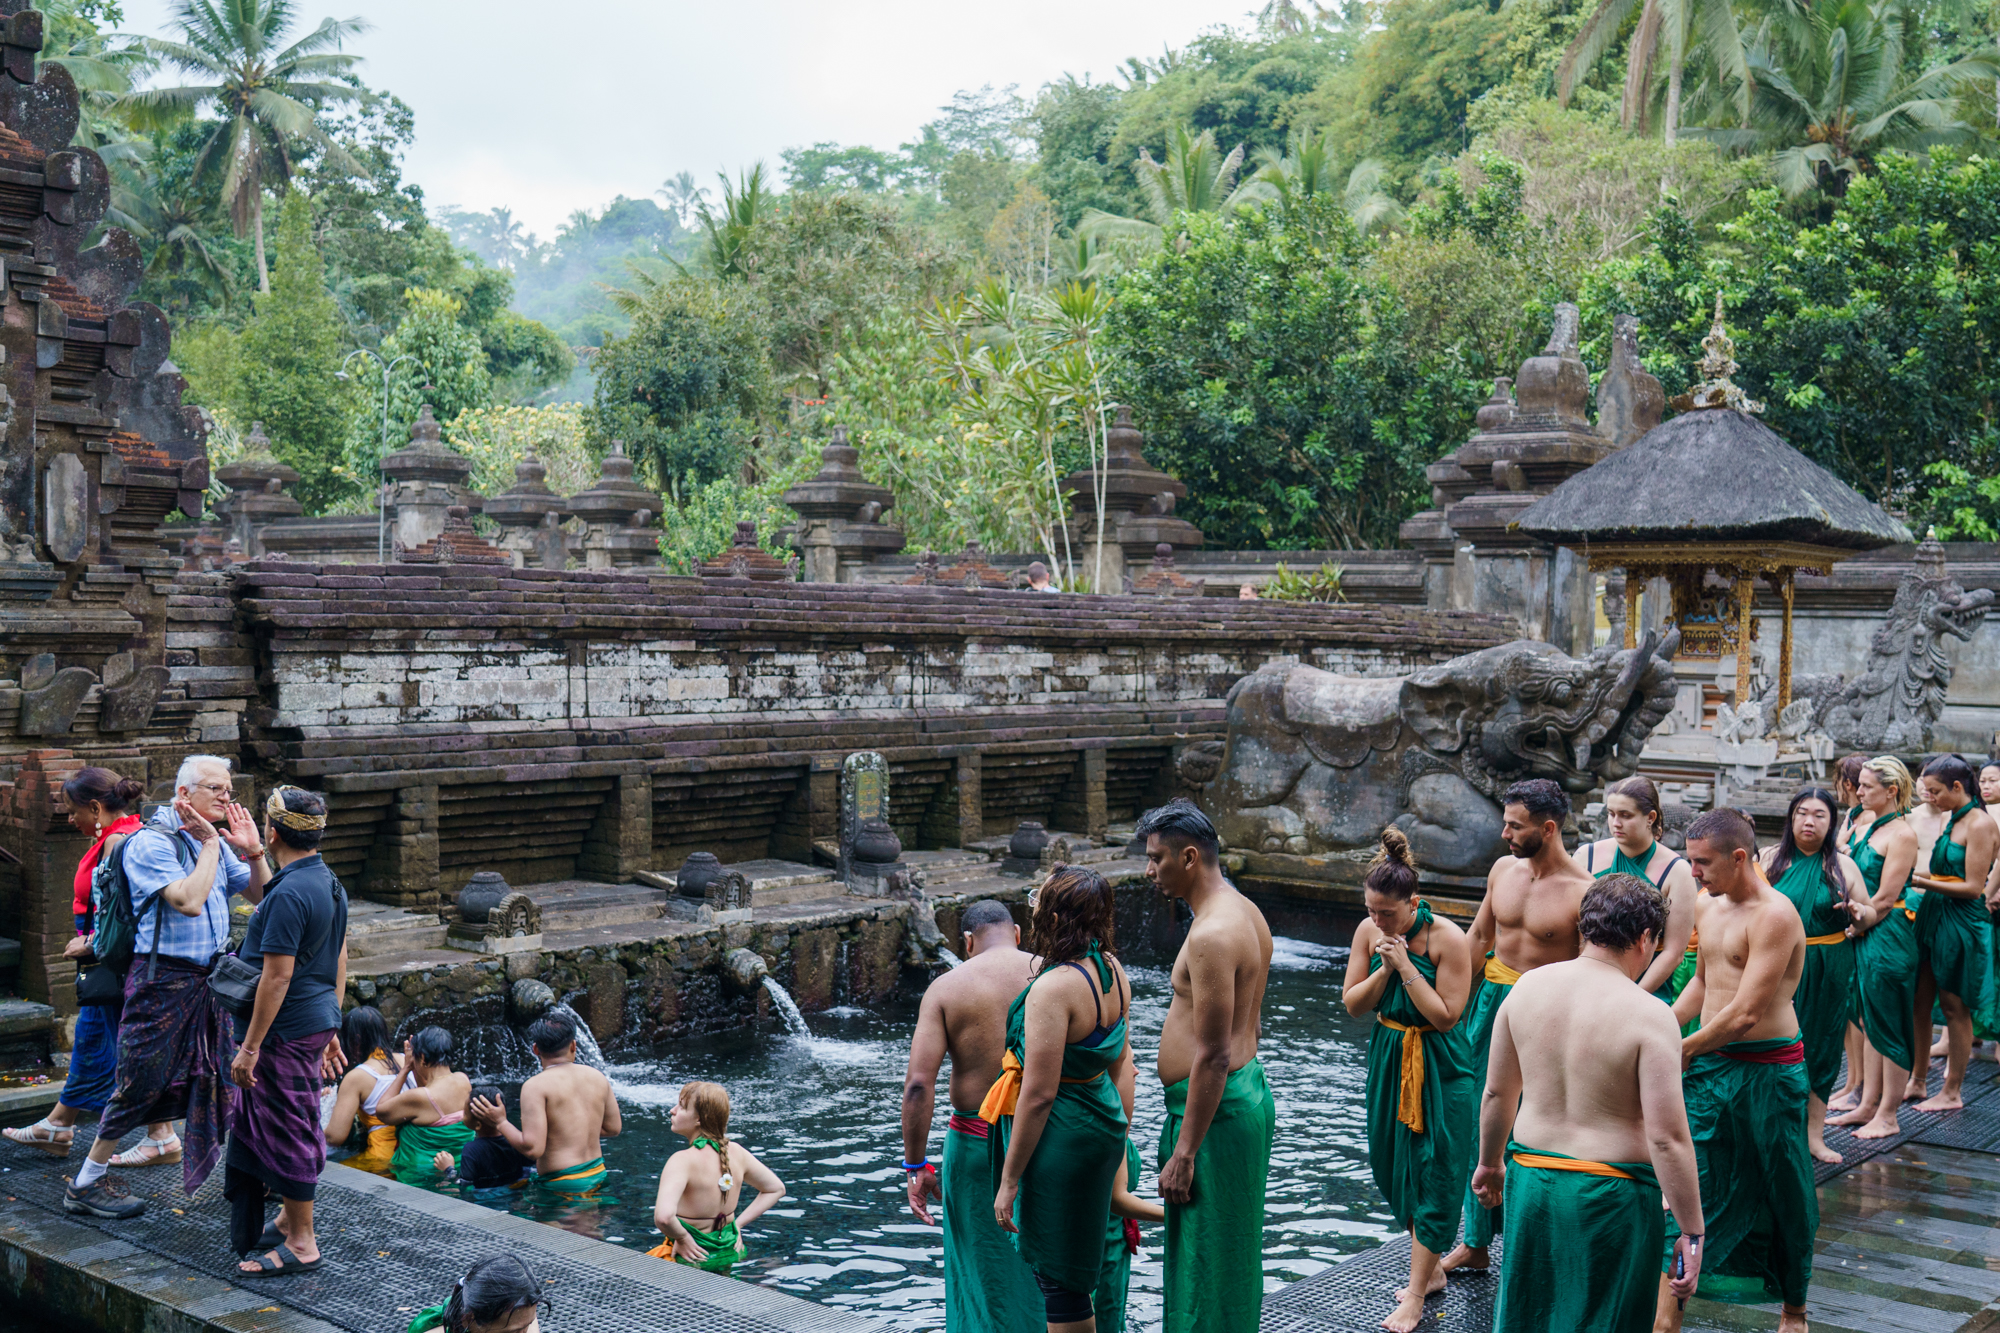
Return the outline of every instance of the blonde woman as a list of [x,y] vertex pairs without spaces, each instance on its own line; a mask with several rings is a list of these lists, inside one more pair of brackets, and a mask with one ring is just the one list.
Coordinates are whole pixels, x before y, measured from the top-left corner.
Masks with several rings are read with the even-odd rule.
[[1918,959],[1914,922],[1922,891],[1908,892],[1909,879],[1917,861],[1917,839],[1904,817],[1913,799],[1914,782],[1907,768],[1896,758],[1884,755],[1865,764],[1857,781],[1861,812],[1850,820],[1845,848],[1871,895],[1866,912],[1870,928],[1849,927],[1860,938],[1856,964],[1860,1016],[1866,1040],[1864,1088],[1857,1107],[1827,1120],[1828,1124],[1857,1126],[1856,1138],[1887,1138],[1900,1132],[1897,1111],[1918,1046],[1915,1001]]

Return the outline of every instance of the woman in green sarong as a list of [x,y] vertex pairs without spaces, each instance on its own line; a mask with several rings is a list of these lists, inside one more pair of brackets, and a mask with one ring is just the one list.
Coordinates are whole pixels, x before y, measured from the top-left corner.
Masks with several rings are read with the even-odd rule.
[[450,1154],[454,1171],[464,1148],[476,1136],[464,1118],[472,1095],[469,1077],[452,1069],[453,1040],[448,1030],[429,1026],[407,1040],[389,1086],[404,1089],[379,1101],[376,1114],[383,1123],[397,1127],[397,1145],[388,1172],[404,1184],[435,1188],[446,1177],[435,1163],[439,1152]]
[[547,1290],[517,1254],[505,1253],[482,1260],[456,1282],[450,1296],[444,1302],[419,1310],[407,1325],[407,1333],[532,1333],[538,1333],[540,1307],[549,1300]]
[[[1945,820],[1932,847],[1926,873],[1914,875],[1911,882],[1926,892],[1915,923],[1919,962],[1915,996],[1916,1012],[1928,1020],[1934,999],[1942,1009],[1947,1032],[1946,1075],[1939,1094],[1918,1104],[1919,1111],[1962,1109],[1962,1091],[1976,1026],[1990,1032],[2000,1025],[1994,973],[1993,930],[1985,899],[1986,886],[2000,841],[2000,827],[1982,807],[1973,768],[1962,757],[1947,753],[1924,766],[1919,784],[1925,802]],[[1912,1089],[1921,1093],[1926,1079],[1913,1070]],[[1930,1023],[1919,1025],[1927,1038]]]
[[1457,1237],[1480,1090],[1474,1082],[1471,1053],[1459,1022],[1470,988],[1471,962],[1464,932],[1449,920],[1435,917],[1428,903],[1414,898],[1418,875],[1405,836],[1393,826],[1382,833],[1382,848],[1362,882],[1368,918],[1355,928],[1342,998],[1350,1014],[1376,1013],[1378,1021],[1370,1041],[1366,1093],[1370,1167],[1398,1225],[1412,1234],[1410,1284],[1397,1293],[1398,1305],[1382,1325],[1396,1333],[1408,1333],[1422,1322],[1425,1297],[1446,1286],[1439,1259]]
[[[1640,775],[1608,784],[1603,807],[1613,836],[1578,847],[1573,858],[1595,879],[1618,871],[1639,877],[1666,895],[1669,915],[1661,950],[1638,984],[1671,1005],[1695,973],[1697,957],[1694,929],[1698,889],[1686,859],[1658,840],[1661,826],[1660,799],[1653,781]],[[1699,1025],[1698,1019],[1689,1025],[1689,1032]]]
[[[727,1137],[731,1105],[727,1089],[710,1081],[684,1083],[670,1116],[670,1129],[688,1140],[689,1147],[671,1155],[663,1167],[655,1203],[655,1222],[666,1238],[648,1255],[727,1276],[747,1254],[747,1226],[784,1197],[785,1187],[774,1173],[739,1143]],[[757,1190],[756,1198],[738,1213],[745,1184]]]
[[[1858,979],[1850,982],[1847,1000],[1848,1019],[1845,1031],[1844,1044],[1846,1082],[1828,1100],[1828,1110],[1838,1113],[1853,1109],[1861,1101],[1866,1063],[1866,1044],[1861,1025]],[[1838,803],[1839,819],[1833,836],[1835,845],[1845,855],[1849,831],[1868,817],[1859,800],[1858,781],[1868,756],[1856,753],[1845,756],[1833,768],[1833,787]],[[1857,961],[1861,945],[1858,930],[1854,936]]]
[[1823,1143],[1827,1101],[1838,1076],[1856,968],[1854,939],[1848,934],[1850,925],[1866,926],[1870,921],[1868,888],[1851,858],[1840,852],[1832,836],[1838,809],[1838,797],[1821,787],[1806,787],[1791,799],[1781,840],[1760,857],[1767,879],[1797,908],[1808,939],[1803,971],[1792,1001],[1801,1025],[1808,1087],[1807,1144],[1815,1159],[1836,1163],[1842,1156]]
[[1906,890],[1917,852],[1916,838],[1903,819],[1915,787],[1906,767],[1891,755],[1868,760],[1857,783],[1863,814],[1851,821],[1846,849],[1871,896],[1867,911],[1871,922],[1856,947],[1858,1007],[1866,1039],[1864,1088],[1859,1102],[1852,1110],[1828,1118],[1828,1124],[1857,1126],[1857,1138],[1886,1138],[1899,1133],[1898,1110],[1911,1065],[1916,1031],[1915,998],[1917,954],[1913,920],[1922,893]]
[[1104,1267],[1113,1183],[1126,1158],[1135,1073],[1126,1033],[1130,989],[1120,964],[1102,950],[1113,929],[1114,897],[1104,878],[1088,868],[1058,865],[1036,893],[1030,947],[1042,960],[1040,971],[1009,1007],[1002,1072],[980,1108],[980,1116],[998,1129],[994,1214],[1038,1279],[1049,1329],[1090,1329],[1095,1291]]

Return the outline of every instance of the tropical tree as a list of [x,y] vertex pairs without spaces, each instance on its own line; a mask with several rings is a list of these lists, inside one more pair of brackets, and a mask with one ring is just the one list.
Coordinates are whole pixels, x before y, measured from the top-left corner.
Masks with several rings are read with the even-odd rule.
[[338,79],[351,73],[360,58],[339,51],[344,40],[369,30],[363,19],[325,20],[295,43],[281,45],[298,23],[296,0],[180,0],[173,15],[182,39],[141,38],[140,47],[155,60],[204,80],[186,85],[138,90],[120,99],[119,107],[140,129],[163,128],[210,108],[217,116],[197,163],[201,172],[220,176],[220,191],[238,235],[253,234],[259,291],[270,292],[263,231],[263,194],[266,187],[286,188],[304,153],[318,152],[328,164],[358,170],[346,153],[316,122],[320,107],[368,101],[366,92]]
[[1332,148],[1330,134],[1293,134],[1283,154],[1272,148],[1259,149],[1256,159],[1260,165],[1254,179],[1271,187],[1280,210],[1288,212],[1321,193],[1338,190],[1360,233],[1400,224],[1405,213],[1401,205],[1382,188],[1386,173],[1385,164],[1375,159],[1362,160],[1351,169],[1344,184],[1337,183],[1338,161]]
[[215,201],[185,178],[161,167],[157,146],[143,139],[123,144],[126,151],[106,159],[111,178],[110,222],[131,232],[148,253],[146,275],[157,290],[173,289],[185,297],[208,297],[225,306],[233,294],[229,258],[218,243]]
[[768,217],[774,206],[774,193],[767,180],[764,164],[760,161],[745,172],[739,172],[738,182],[733,186],[725,174],[717,173],[723,195],[720,214],[711,212],[704,199],[697,199],[694,206],[708,242],[703,261],[713,277],[726,279],[749,277],[754,261],[745,249],[758,222]]
[[1613,46],[1637,8],[1639,12],[1628,47],[1621,113],[1626,129],[1644,131],[1655,92],[1655,71],[1664,47],[1667,64],[1662,113],[1663,138],[1669,146],[1678,141],[1685,71],[1691,56],[1699,56],[1702,66],[1713,73],[1717,86],[1726,89],[1742,123],[1749,120],[1751,89],[1746,47],[1731,0],[1642,0],[1601,0],[1562,57],[1557,70],[1558,98],[1566,107],[1577,85]]
[[655,193],[661,196],[678,223],[684,226],[696,217],[707,202],[707,190],[697,184],[693,173],[684,170],[669,178]]
[[1223,211],[1248,202],[1275,199],[1278,193],[1268,182],[1254,178],[1239,185],[1236,181],[1246,154],[1242,144],[1223,155],[1211,129],[1195,135],[1183,124],[1169,136],[1164,161],[1156,161],[1145,148],[1133,166],[1150,219],[1124,218],[1095,209],[1085,209],[1079,231],[1097,241],[1128,239],[1160,240],[1178,213],[1210,213]]

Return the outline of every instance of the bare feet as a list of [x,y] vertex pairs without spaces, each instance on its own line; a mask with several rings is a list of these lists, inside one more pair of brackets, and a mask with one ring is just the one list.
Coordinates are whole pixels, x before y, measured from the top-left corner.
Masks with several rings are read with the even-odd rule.
[[[1426,1296],[1440,1293],[1446,1289],[1447,1282],[1441,1267],[1434,1275],[1425,1293]],[[1410,1287],[1406,1285],[1396,1289],[1394,1295],[1398,1301],[1408,1302]],[[1418,1301],[1419,1307],[1421,1307],[1421,1300]]]
[[1891,1137],[1901,1132],[1899,1123],[1892,1110],[1885,1115],[1879,1115],[1854,1132],[1856,1139],[1871,1139]]
[[1837,1163],[1843,1160],[1842,1154],[1828,1147],[1824,1142],[1809,1142],[1809,1150],[1815,1160],[1825,1163]]
[[1860,1094],[1859,1089],[1839,1092],[1828,1102],[1828,1112],[1842,1112],[1854,1109],[1860,1104]]
[[1875,1117],[1875,1107],[1858,1107],[1837,1116],[1829,1115],[1825,1123],[1831,1125],[1848,1126],[1865,1124]]
[[1794,1310],[1788,1307],[1781,1307],[1779,1333],[1809,1333],[1809,1326],[1805,1309]]
[[1964,1104],[1960,1092],[1948,1088],[1941,1090],[1939,1094],[1919,1103],[1914,1109],[1919,1111],[1932,1112],[1963,1109]]
[[1934,1042],[1929,1051],[1930,1058],[1934,1059],[1943,1058],[1948,1055],[1948,1037],[1940,1037]]
[[1395,1310],[1381,1322],[1380,1327],[1393,1333],[1412,1333],[1421,1324],[1423,1316],[1423,1299],[1419,1296],[1404,1296]]
[[1926,1079],[1920,1077],[1912,1079],[1906,1087],[1901,1100],[1906,1102],[1919,1100],[1925,1097],[1927,1092]]
[[[1441,1271],[1448,1272],[1460,1269],[1476,1272],[1486,1272],[1490,1266],[1489,1250],[1483,1247],[1475,1248],[1460,1244],[1442,1258],[1440,1265]],[[1432,1290],[1443,1289],[1441,1285]]]

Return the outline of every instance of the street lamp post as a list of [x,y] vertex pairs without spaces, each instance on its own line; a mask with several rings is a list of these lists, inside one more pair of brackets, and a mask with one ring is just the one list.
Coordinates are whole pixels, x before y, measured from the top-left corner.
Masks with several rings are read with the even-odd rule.
[[[381,368],[383,376],[383,395],[381,425],[382,453],[378,458],[378,477],[382,458],[387,458],[389,444],[390,376],[396,366],[404,362],[419,359],[413,354],[403,354],[386,362],[378,352],[367,348],[361,348],[347,354],[336,377],[344,380],[348,378],[346,367],[357,356],[371,357]],[[388,484],[385,476],[378,481],[378,564],[386,563],[386,503]]]

